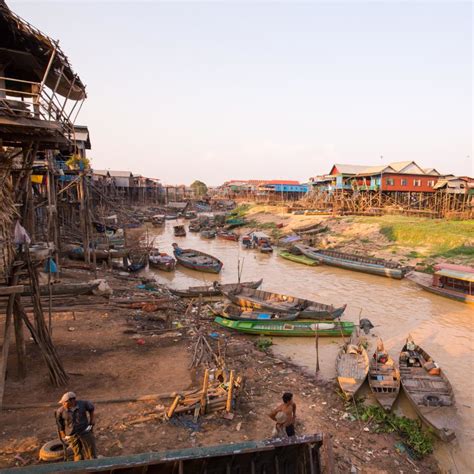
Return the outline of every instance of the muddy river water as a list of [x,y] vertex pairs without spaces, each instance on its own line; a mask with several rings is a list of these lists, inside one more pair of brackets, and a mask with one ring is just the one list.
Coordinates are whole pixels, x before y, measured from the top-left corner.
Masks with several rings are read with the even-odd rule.
[[[293,295],[339,306],[348,303],[342,319],[357,322],[360,314],[364,317],[369,318],[376,327],[372,332],[383,339],[386,348],[396,361],[408,332],[441,365],[453,385],[458,410],[457,439],[450,444],[437,443],[436,456],[444,470],[461,473],[474,472],[474,399],[473,334],[474,306],[457,302],[425,292],[407,280],[400,281],[326,266],[311,267],[292,262],[279,257],[276,252],[270,255],[262,254],[254,250],[243,250],[240,244],[219,239],[207,240],[194,233],[188,233],[187,237],[174,237],[172,230],[177,221],[167,221],[164,229],[150,229],[155,241],[154,245],[171,254],[171,244],[175,241],[184,248],[194,248],[215,255],[225,263],[220,275],[205,274],[177,266],[175,273],[153,271],[159,282],[178,288],[201,284],[217,280],[228,283],[237,281],[237,271],[238,259],[243,260],[242,280],[255,280],[263,278],[262,289]],[[274,338],[273,350],[313,373],[315,369],[315,342],[313,338]],[[322,378],[329,379],[335,377],[335,358],[341,338],[320,338],[319,358]],[[414,416],[403,393],[396,403],[395,409],[409,416]]]

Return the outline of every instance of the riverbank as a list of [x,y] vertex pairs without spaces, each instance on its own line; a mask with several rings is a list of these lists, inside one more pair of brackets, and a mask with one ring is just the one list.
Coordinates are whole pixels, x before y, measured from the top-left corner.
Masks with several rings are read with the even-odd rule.
[[[271,351],[262,352],[257,349],[254,338],[219,330],[206,312],[196,319],[197,311],[185,311],[189,302],[174,297],[168,308],[150,312],[140,307],[113,305],[102,310],[97,306],[79,308],[53,314],[53,335],[57,350],[71,378],[67,389],[95,402],[102,400],[116,400],[106,403],[97,403],[97,423],[95,428],[99,453],[105,457],[194,446],[208,446],[271,437],[272,424],[267,415],[271,407],[279,404],[282,392],[293,391],[298,408],[296,429],[300,433],[326,432],[332,435],[337,472],[350,472],[353,468],[360,472],[436,472],[436,462],[431,455],[418,462],[396,448],[401,440],[397,435],[376,433],[376,425],[354,421],[335,389],[334,379],[315,379],[314,374]],[[11,407],[1,413],[2,437],[0,443],[0,468],[36,464],[40,445],[56,437],[53,413],[55,403],[65,389],[52,388],[48,382],[46,369],[35,344],[30,339],[27,343],[28,376],[22,382],[16,378],[16,362],[14,352],[10,354],[5,404]],[[185,418],[175,416],[170,422],[157,417],[171,401],[167,398],[144,402],[131,399],[150,394],[178,392],[199,388],[202,375],[201,370],[189,369],[192,356],[192,342],[197,327],[207,335],[217,332],[221,346],[226,348],[226,364],[244,377],[245,387],[239,399],[234,420],[225,420],[220,413],[203,416],[196,425]],[[100,270],[97,277],[107,280],[114,292],[113,301],[148,299],[152,293],[140,287],[140,278],[122,276],[116,272]],[[67,269],[68,280],[84,281],[96,276],[84,270]],[[16,405],[40,405],[50,403],[51,407],[12,409]],[[159,285],[158,294],[162,301],[169,298],[165,287]]]
[[474,220],[459,221],[410,217],[394,215],[376,216],[347,216],[335,217],[328,215],[301,215],[288,213],[286,207],[243,204],[237,210],[238,214],[248,220],[249,224],[243,231],[249,231],[256,229],[266,231],[276,239],[301,227],[319,223],[326,230],[317,235],[317,246],[324,248],[338,248],[344,251],[364,253],[368,255],[398,261],[405,265],[414,266],[423,271],[430,272],[434,264],[443,262],[467,265],[474,265]]

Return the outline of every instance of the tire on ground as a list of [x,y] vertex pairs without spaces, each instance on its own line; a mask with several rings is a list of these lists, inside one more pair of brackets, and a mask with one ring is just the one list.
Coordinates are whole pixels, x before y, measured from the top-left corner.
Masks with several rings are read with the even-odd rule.
[[[58,440],[55,440],[48,442],[43,445],[40,450],[39,455],[40,460],[48,462],[60,461],[64,461],[63,448],[62,443]],[[68,448],[68,455],[71,454],[70,448]]]

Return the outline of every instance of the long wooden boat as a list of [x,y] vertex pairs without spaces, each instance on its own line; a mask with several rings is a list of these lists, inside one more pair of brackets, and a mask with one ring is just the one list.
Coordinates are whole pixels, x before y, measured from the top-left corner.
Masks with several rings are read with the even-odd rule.
[[302,244],[296,244],[295,247],[299,249],[306,256],[325,264],[351,270],[398,279],[402,279],[407,271],[407,268],[402,266],[398,263],[378,258],[345,253],[334,250],[321,250]]
[[351,334],[354,328],[353,322],[339,321],[322,321],[306,320],[284,321],[268,320],[270,321],[239,321],[220,317],[216,317],[215,322],[221,326],[241,332],[249,334],[272,336],[295,337],[314,337],[318,331],[318,336],[337,337]]
[[311,266],[315,266],[319,264],[317,261],[308,257],[304,255],[296,255],[288,251],[284,250],[280,250],[278,253],[279,256],[286,259],[294,262]]
[[160,252],[156,250],[150,253],[149,258],[149,267],[156,268],[163,271],[172,271],[175,269],[176,263],[175,259],[166,253]]
[[264,312],[243,310],[243,309],[237,306],[230,304],[218,309],[217,311],[213,310],[215,314],[231,320],[242,321],[254,321],[258,322],[261,321],[265,322],[270,321],[293,321],[297,319],[300,313],[286,313]]
[[455,435],[454,429],[456,421],[456,412],[454,395],[452,387],[443,370],[436,365],[430,355],[418,345],[417,346],[409,336],[400,354],[399,362],[402,386],[410,402],[422,420],[431,428],[440,439],[447,441],[454,439]]
[[383,342],[380,340],[377,345],[377,348],[370,362],[368,380],[371,391],[378,402],[385,410],[390,411],[400,391],[400,373],[394,361],[391,357],[384,349]]
[[363,384],[367,376],[369,368],[369,358],[366,350],[360,342],[357,336],[353,334],[350,341],[344,344],[337,355],[336,362],[336,371],[338,383],[346,399],[350,400],[354,398],[357,392]]
[[198,286],[190,287],[186,289],[179,290],[170,288],[170,292],[175,295],[182,297],[199,297],[200,294],[204,297],[210,297],[223,295],[222,294],[221,290],[228,291],[232,291],[236,289],[240,286],[257,289],[262,283],[264,279],[259,279],[261,280],[247,282],[228,284],[215,284],[203,286]]
[[407,274],[407,278],[415,283],[423,289],[437,295],[445,297],[466,303],[474,304],[474,268],[470,267],[444,264],[435,266],[435,273],[430,275],[414,271]]
[[338,308],[333,306],[309,300],[281,294],[265,291],[246,288],[238,288],[232,291],[221,290],[224,295],[233,303],[243,308],[267,310],[276,312],[289,313],[300,312],[300,318],[317,319],[334,319],[340,317],[346,308],[346,304]]
[[197,250],[189,249],[181,249],[174,243],[174,255],[178,263],[187,268],[202,272],[213,273],[218,273],[221,271],[223,264],[218,258]]

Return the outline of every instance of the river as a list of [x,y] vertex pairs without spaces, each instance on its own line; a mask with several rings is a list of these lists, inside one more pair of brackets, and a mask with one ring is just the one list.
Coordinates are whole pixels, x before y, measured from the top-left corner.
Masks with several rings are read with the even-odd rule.
[[[474,307],[428,293],[407,280],[400,281],[326,266],[309,267],[283,259],[275,252],[269,255],[260,253],[255,250],[243,250],[240,244],[219,239],[202,239],[198,233],[190,233],[185,237],[173,237],[173,228],[177,221],[167,221],[163,229],[151,228],[150,232],[160,250],[171,253],[171,244],[175,241],[184,248],[194,248],[216,256],[225,263],[220,275],[207,274],[186,269],[178,265],[175,272],[169,273],[151,270],[160,282],[176,288],[181,288],[218,280],[226,283],[237,281],[237,271],[238,259],[243,260],[242,281],[264,279],[261,289],[293,295],[339,306],[348,303],[343,319],[357,322],[360,315],[370,319],[376,327],[372,332],[383,339],[386,348],[396,361],[408,333],[441,365],[453,385],[458,410],[457,439],[449,444],[439,442],[436,446],[436,456],[443,469],[461,473],[474,472],[474,415],[473,327]],[[274,338],[273,350],[310,371],[315,372],[315,347],[313,338]],[[320,374],[327,379],[335,377],[335,359],[340,342],[339,338],[320,338]],[[394,405],[396,410],[410,416],[414,416],[403,393]]]

